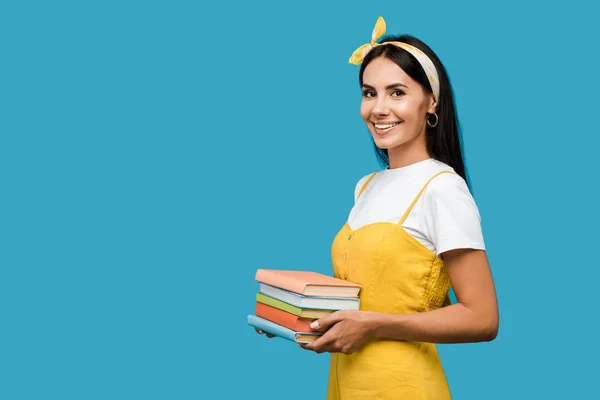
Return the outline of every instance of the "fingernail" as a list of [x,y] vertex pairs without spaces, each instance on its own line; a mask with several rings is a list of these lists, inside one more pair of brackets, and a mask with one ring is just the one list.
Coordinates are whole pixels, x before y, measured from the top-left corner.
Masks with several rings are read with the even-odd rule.
[[313,321],[310,325],[310,327],[314,329],[319,327],[319,325],[318,321]]

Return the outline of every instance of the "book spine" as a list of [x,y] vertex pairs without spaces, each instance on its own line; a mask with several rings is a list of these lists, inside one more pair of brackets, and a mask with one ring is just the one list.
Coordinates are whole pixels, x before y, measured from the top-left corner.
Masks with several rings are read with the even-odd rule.
[[256,301],[278,309],[295,315],[302,318],[315,319],[321,318],[336,310],[330,310],[307,308],[302,308],[294,306],[285,302],[266,295],[266,294],[258,292],[256,294]]
[[297,332],[311,332],[310,324],[314,319],[310,319],[300,318],[295,315],[264,304],[257,301],[255,313],[258,316],[283,326]]
[[248,315],[248,324],[264,332],[270,333],[276,336],[295,342],[295,332],[289,329],[262,318],[255,315]]
[[256,295],[256,301],[270,306],[287,312],[295,315],[300,316],[302,312],[302,309],[277,299],[268,296],[263,293],[257,292]]
[[304,296],[262,283],[260,285],[260,292],[266,295],[300,308],[305,309],[309,308],[327,310],[354,309],[359,309],[359,298],[338,298],[328,297]]
[[307,283],[302,281],[292,279],[288,277],[283,277],[277,274],[272,271],[260,269],[256,271],[255,279],[256,281],[287,290],[295,293],[302,294],[304,293]]
[[319,299],[307,298],[303,298],[300,307],[307,308],[319,309],[336,310],[359,310],[360,306],[359,299],[350,301],[348,300]]

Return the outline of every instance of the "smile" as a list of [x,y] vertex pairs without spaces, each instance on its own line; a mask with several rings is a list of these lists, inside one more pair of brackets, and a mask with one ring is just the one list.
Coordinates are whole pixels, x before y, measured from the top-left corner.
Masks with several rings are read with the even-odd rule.
[[384,135],[390,131],[395,127],[401,123],[403,121],[399,121],[401,122],[397,122],[384,124],[372,123],[375,128],[376,133],[380,135]]

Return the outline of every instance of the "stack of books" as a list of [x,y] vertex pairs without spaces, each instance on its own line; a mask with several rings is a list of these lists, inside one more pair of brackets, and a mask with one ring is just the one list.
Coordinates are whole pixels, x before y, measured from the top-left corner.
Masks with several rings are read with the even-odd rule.
[[255,279],[259,282],[259,290],[256,295],[256,306],[254,315],[248,315],[248,324],[262,331],[299,343],[310,343],[323,333],[310,329],[310,323],[315,320],[326,316],[338,310],[358,310],[360,306],[359,293],[362,285],[314,272],[306,271],[276,270],[259,269],[256,273]]

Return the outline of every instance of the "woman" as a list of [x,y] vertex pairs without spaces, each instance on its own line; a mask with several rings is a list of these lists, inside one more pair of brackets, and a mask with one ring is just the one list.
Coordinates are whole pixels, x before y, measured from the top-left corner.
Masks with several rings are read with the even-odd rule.
[[[312,329],[324,331],[322,336],[309,345],[300,345],[309,351],[332,353],[329,376],[328,399],[450,399],[450,391],[434,344],[489,341],[496,337],[498,329],[498,310],[494,286],[485,250],[478,210],[469,190],[461,150],[458,124],[451,87],[444,67],[432,50],[420,41],[410,36],[389,37],[377,44],[378,39],[385,34],[385,22],[379,17],[370,43],[357,49],[350,59],[350,63],[361,64],[359,79],[363,93],[360,112],[372,136],[378,155],[388,168],[363,177],[355,188],[355,204],[346,223],[334,239],[332,247],[334,274],[338,278],[362,284],[360,311],[339,311],[313,322]],[[447,294],[452,286],[458,302],[452,305]]]

